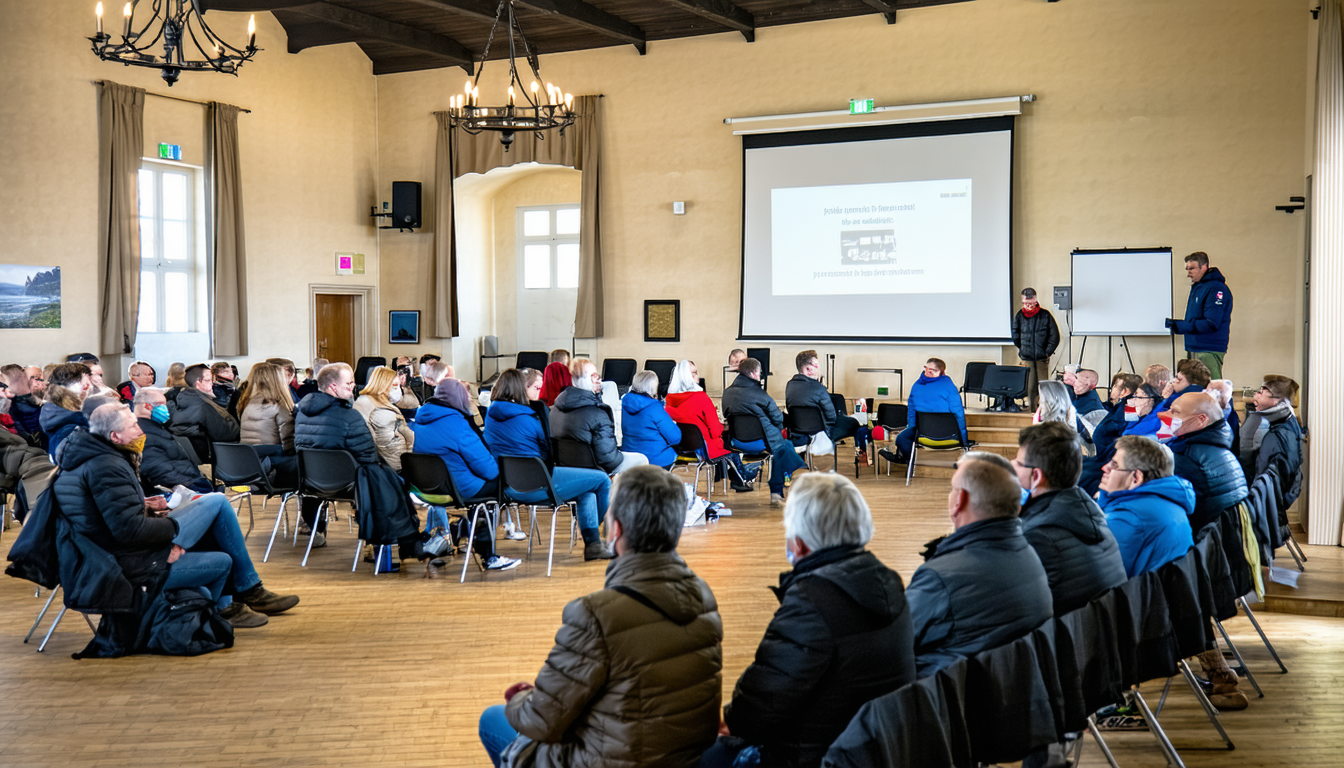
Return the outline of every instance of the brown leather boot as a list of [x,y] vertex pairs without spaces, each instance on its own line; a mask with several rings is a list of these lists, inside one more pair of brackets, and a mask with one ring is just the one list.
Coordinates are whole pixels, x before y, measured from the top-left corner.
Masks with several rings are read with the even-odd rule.
[[1221,651],[1214,649],[1200,654],[1198,659],[1212,686],[1209,698],[1214,707],[1221,711],[1233,711],[1246,709],[1249,704],[1248,697],[1238,689],[1238,679],[1222,655]]

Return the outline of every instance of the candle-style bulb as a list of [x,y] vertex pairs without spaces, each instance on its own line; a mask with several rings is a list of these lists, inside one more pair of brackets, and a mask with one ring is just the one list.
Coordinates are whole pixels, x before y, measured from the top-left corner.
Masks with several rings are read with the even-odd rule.
[[248,48],[250,49],[255,48],[256,24],[255,19],[255,15],[251,15],[249,19],[248,28]]
[[572,105],[573,97],[571,93],[565,93],[565,106],[567,111],[572,110]]
[[555,101],[554,91],[556,90],[552,84],[548,82],[546,85],[548,96],[548,102],[553,105]]
[[472,106],[477,106],[479,103],[479,87],[473,87],[472,91],[471,102]]
[[123,8],[124,23],[123,38],[129,38],[131,29],[132,4],[128,1]]
[[103,5],[101,1],[96,4],[97,30],[98,37],[103,35]]
[[515,90],[514,86],[510,85],[508,93],[508,106],[512,107],[515,102]]

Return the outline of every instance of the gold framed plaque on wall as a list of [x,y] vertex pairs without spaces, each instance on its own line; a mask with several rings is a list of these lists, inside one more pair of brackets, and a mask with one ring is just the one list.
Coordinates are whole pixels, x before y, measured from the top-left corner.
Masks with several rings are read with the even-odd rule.
[[644,325],[645,329],[644,338],[645,342],[680,342],[680,300],[644,300]]

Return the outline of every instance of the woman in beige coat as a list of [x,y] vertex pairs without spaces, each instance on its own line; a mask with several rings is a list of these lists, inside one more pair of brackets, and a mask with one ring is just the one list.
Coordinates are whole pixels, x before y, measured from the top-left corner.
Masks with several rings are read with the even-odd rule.
[[283,487],[292,487],[297,481],[297,461],[294,444],[295,405],[281,369],[278,365],[262,362],[253,365],[244,384],[237,404],[240,426],[239,442],[254,446],[265,467],[277,471],[276,482]]
[[389,393],[397,378],[395,372],[384,366],[369,369],[367,382],[353,406],[363,417],[369,428],[380,456],[385,463],[397,472],[401,472],[401,455],[413,449],[414,436],[402,414],[389,398]]

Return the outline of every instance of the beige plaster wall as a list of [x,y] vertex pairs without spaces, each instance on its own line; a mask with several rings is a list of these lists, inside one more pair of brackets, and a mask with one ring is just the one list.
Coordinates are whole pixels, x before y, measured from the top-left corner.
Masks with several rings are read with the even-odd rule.
[[[352,44],[287,54],[283,30],[268,13],[257,15],[259,55],[234,77],[212,73],[185,73],[170,90],[154,70],[125,67],[97,60],[84,37],[94,33],[93,4],[84,0],[54,0],[41,3],[6,3],[0,28],[0,49],[5,52],[0,132],[6,139],[0,170],[0,255],[5,262],[63,266],[63,329],[46,331],[0,331],[6,361],[41,362],[97,347],[100,287],[97,283],[97,88],[93,81],[104,79],[190,99],[225,101],[253,111],[240,117],[249,278],[250,356],[236,360],[241,369],[254,360],[277,355],[302,360],[312,357],[308,283],[378,284],[378,240],[366,214],[377,198],[376,85],[368,59]],[[203,163],[205,107],[147,96],[145,111],[145,143],[155,155],[158,142],[180,143],[186,163]],[[333,254],[338,251],[365,252],[369,262],[366,276],[336,277]],[[212,12],[208,19],[227,40],[245,40],[247,15]]]
[[[1051,4],[1030,0],[981,0],[971,3],[902,12],[892,27],[873,17],[762,29],[750,45],[734,34],[652,43],[643,58],[627,47],[543,57],[542,74],[574,93],[606,94],[603,201],[607,331],[593,346],[598,356],[691,357],[711,371],[736,341],[740,248],[741,145],[722,118],[843,108],[850,97],[872,97],[880,104],[903,104],[1033,93],[1039,98],[1019,120],[1016,154],[1014,287],[1066,285],[1072,248],[1169,245],[1178,253],[1175,311],[1182,311],[1187,290],[1178,255],[1204,249],[1227,274],[1237,301],[1227,375],[1244,381],[1271,370],[1298,373],[1300,361],[1302,218],[1275,212],[1273,206],[1303,191],[1306,84],[1303,69],[1310,17],[1302,3],[1249,0],[1112,0]],[[432,113],[461,87],[456,69],[380,77],[379,125],[417,123],[416,141],[398,147],[397,166],[433,166]],[[851,372],[860,366],[895,365],[912,372],[935,351],[957,372],[968,359],[1015,359],[1012,348],[836,344],[821,351],[838,354],[841,388],[868,394],[885,379]],[[680,298],[684,304],[681,344],[643,344],[642,301],[647,298]],[[896,327],[899,306],[855,306],[857,321]],[[1135,364],[1171,358],[1168,341],[1136,341]],[[776,344],[774,371],[784,374],[798,345]],[[482,96],[503,76],[496,64],[486,68]],[[1103,345],[1089,344],[1087,364],[1104,367]],[[671,215],[673,200],[689,201],[686,216]]]

